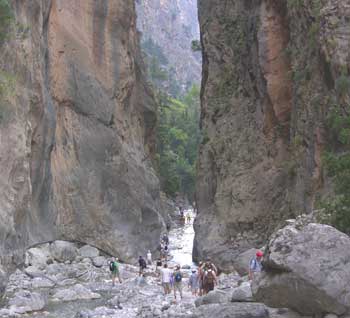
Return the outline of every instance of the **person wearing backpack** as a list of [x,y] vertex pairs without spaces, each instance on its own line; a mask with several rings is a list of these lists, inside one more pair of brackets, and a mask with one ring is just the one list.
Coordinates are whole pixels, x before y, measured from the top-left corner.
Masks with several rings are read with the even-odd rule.
[[173,274],[173,279],[174,283],[173,285],[174,291],[174,295],[176,301],[176,291],[179,291],[181,300],[183,298],[182,289],[182,278],[183,276],[180,270],[180,266],[178,265],[177,264],[175,270]]
[[198,273],[197,275],[195,268],[194,270],[193,268],[192,273],[189,279],[188,284],[189,289],[192,291],[192,295],[197,296],[197,294],[199,286],[199,278]]
[[112,258],[112,259],[109,264],[109,268],[111,272],[112,282],[112,286],[115,286],[115,281],[116,277],[118,277],[119,283],[123,283],[122,282],[120,275],[119,267],[118,258]]
[[139,256],[139,261],[138,259],[139,265],[139,275],[140,277],[143,273],[144,269],[148,268],[147,267],[147,265],[145,259],[141,256]]
[[209,269],[204,273],[203,284],[204,294],[206,294],[210,291],[214,290],[214,288],[217,283],[216,275],[214,270],[213,269]]
[[253,280],[256,273],[260,273],[262,270],[262,264],[263,252],[259,250],[256,253],[255,257],[250,260],[249,265],[249,280]]

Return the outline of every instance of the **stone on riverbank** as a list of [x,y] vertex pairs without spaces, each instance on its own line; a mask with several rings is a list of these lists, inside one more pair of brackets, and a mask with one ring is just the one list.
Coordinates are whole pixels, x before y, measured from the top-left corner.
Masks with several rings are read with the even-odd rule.
[[94,258],[99,256],[99,250],[96,248],[89,245],[85,245],[78,250],[80,256],[82,256],[84,258]]
[[77,284],[69,288],[60,290],[56,292],[53,296],[53,300],[58,301],[68,301],[83,300],[96,299],[101,298],[101,295],[97,293],[92,292],[81,284]]
[[51,243],[50,248],[51,254],[56,261],[60,262],[73,261],[76,257],[78,254],[78,252],[75,244],[70,242],[64,241],[53,241],[55,242]]
[[255,300],[263,302],[272,307],[287,307],[305,315],[312,315],[326,313],[344,314],[350,311],[350,238],[331,226],[312,223],[305,225],[292,224],[274,233],[270,240],[264,266],[265,270],[253,283],[253,294]]
[[37,311],[42,310],[46,305],[47,301],[45,297],[39,293],[35,292],[31,292],[24,290],[15,293],[13,299],[12,297],[9,301],[10,311],[12,312],[19,313],[23,313]]

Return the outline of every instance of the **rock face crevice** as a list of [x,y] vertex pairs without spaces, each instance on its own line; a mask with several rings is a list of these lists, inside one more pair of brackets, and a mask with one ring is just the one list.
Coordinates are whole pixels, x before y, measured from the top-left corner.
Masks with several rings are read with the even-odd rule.
[[156,120],[155,103],[143,77],[136,23],[135,5],[133,1],[62,1],[58,0],[46,1],[35,0],[30,2],[12,1],[16,23],[28,27],[26,33],[4,44],[1,55],[1,66],[12,74],[16,74],[15,94],[9,98],[11,109],[8,117],[0,126],[0,150],[1,162],[0,207],[1,264],[6,266],[23,260],[23,250],[32,244],[57,239],[64,239],[89,243],[127,261],[131,261],[146,250],[156,248],[163,223],[159,210],[159,184],[151,162],[154,149],[154,132]]
[[300,213],[311,212],[317,199],[328,191],[329,183],[322,171],[321,155],[327,141],[325,122],[330,105],[337,101],[334,83],[341,73],[340,69],[349,67],[348,53],[344,49],[350,39],[343,31],[348,25],[347,18],[348,14],[347,5],[340,1],[324,1],[299,5],[286,1],[263,0],[259,1],[198,1],[203,54],[203,75],[201,99],[202,110],[201,123],[203,138],[199,156],[197,186],[197,201],[199,214],[195,223],[196,234],[194,248],[195,256],[198,260],[208,255],[216,259],[222,269],[230,271],[236,253],[246,249],[261,246],[282,220]]

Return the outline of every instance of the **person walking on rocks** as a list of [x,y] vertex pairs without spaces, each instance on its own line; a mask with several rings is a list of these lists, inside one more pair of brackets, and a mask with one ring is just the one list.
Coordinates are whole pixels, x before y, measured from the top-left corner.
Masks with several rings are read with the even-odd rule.
[[112,286],[115,286],[115,282],[117,276],[118,277],[119,283],[123,283],[122,282],[120,275],[119,267],[118,258],[113,258],[109,264],[110,269],[112,278]]
[[262,264],[263,252],[259,250],[256,253],[255,257],[250,260],[249,267],[249,280],[253,280],[257,273],[260,273],[262,270]]
[[152,265],[152,255],[150,251],[151,250],[148,250],[147,255],[147,263],[148,265]]
[[198,271],[199,287],[199,296],[202,296],[203,294],[203,280],[204,272],[202,266],[203,266],[203,262],[201,260],[198,265],[199,265],[198,267]]
[[172,272],[168,267],[166,262],[161,270],[161,281],[164,291],[165,295],[169,294],[171,293],[171,289],[170,284],[171,286],[171,280]]
[[139,256],[139,261],[138,259],[139,265],[139,275],[140,277],[143,273],[144,269],[148,268],[147,267],[147,265],[145,259],[141,256]]
[[208,269],[208,270],[204,272],[203,283],[204,294],[206,294],[210,291],[214,290],[215,285],[217,284],[217,280],[215,272],[213,269]]
[[183,298],[182,289],[182,278],[183,276],[180,270],[180,266],[178,265],[177,264],[175,270],[173,274],[174,286],[174,297],[176,301],[176,291],[179,291],[180,296],[181,300]]
[[189,279],[188,285],[192,293],[192,295],[197,296],[199,285],[199,278],[198,273],[197,275],[195,268],[194,270],[193,268],[192,273]]

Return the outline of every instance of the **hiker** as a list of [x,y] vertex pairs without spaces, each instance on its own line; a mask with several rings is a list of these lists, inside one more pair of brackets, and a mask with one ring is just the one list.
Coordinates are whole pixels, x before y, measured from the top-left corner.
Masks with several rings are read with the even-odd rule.
[[204,272],[203,281],[203,286],[204,294],[206,294],[210,291],[214,290],[214,288],[217,283],[216,275],[214,270],[210,268],[208,270]]
[[145,259],[141,256],[139,256],[139,261],[138,259],[139,265],[139,276],[141,276],[142,275],[145,268],[147,268],[147,265]]
[[150,251],[151,250],[148,250],[147,255],[147,263],[148,265],[152,265],[152,255]]
[[180,265],[176,265],[176,266],[175,270],[173,274],[174,286],[173,285],[174,291],[174,297],[176,301],[176,291],[179,291],[181,300],[183,298],[182,289],[182,274],[180,270]]
[[203,262],[201,260],[198,265],[198,271],[199,287],[199,296],[202,296],[203,294],[203,278],[204,274],[202,266],[203,266]]
[[167,222],[166,227],[166,228],[168,232],[171,228],[171,226],[170,222]]
[[204,272],[209,270],[210,269],[214,270],[216,277],[218,274],[218,270],[216,266],[212,263],[211,258],[208,257],[206,262],[204,264],[203,262],[202,268]]
[[115,281],[116,277],[118,277],[119,283],[123,283],[122,282],[120,275],[119,267],[118,258],[112,258],[112,259],[109,264],[109,267],[111,272],[112,282],[112,286],[115,286]]
[[189,223],[190,225],[191,221],[191,216],[188,212],[187,217],[187,223]]
[[260,273],[262,270],[262,264],[263,252],[259,250],[256,253],[255,257],[250,260],[249,267],[249,280],[253,280],[253,279],[256,274],[256,273]]
[[168,247],[168,245],[163,245],[161,253],[162,258],[164,258],[165,262],[167,262],[167,258],[169,250]]
[[163,241],[165,245],[169,245],[169,239],[166,233],[164,233],[162,237],[162,241]]
[[190,289],[192,293],[192,295],[197,296],[197,294],[199,286],[199,277],[195,269],[194,268],[188,282],[188,286]]
[[164,294],[166,295],[171,293],[171,279],[172,273],[170,269],[168,267],[166,262],[161,270],[161,282],[164,289]]
[[158,268],[161,267],[162,267],[162,261],[159,257],[156,262],[156,267],[155,271],[158,272]]

